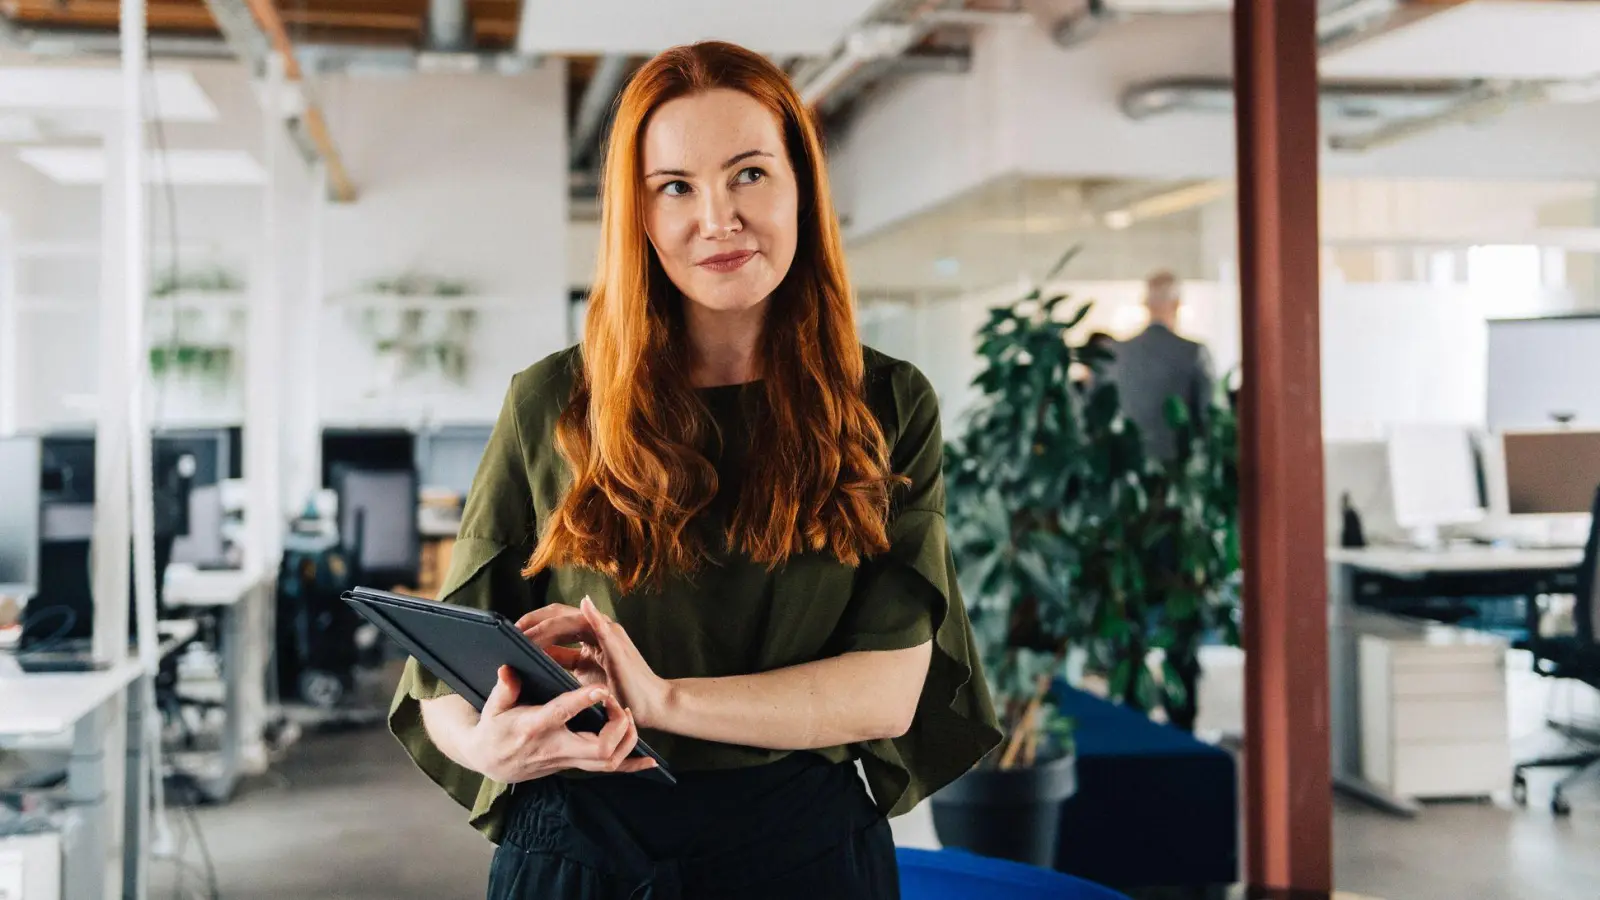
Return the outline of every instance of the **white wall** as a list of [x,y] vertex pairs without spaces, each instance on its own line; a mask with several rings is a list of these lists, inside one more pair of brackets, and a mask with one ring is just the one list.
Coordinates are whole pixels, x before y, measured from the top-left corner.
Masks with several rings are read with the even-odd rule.
[[1465,287],[1416,284],[1324,284],[1322,293],[1321,354],[1324,436],[1332,440],[1381,439],[1388,425],[1403,422],[1426,422],[1480,425],[1484,422],[1487,369],[1487,318],[1491,308],[1484,298]]
[[557,60],[532,73],[516,77],[421,76],[400,80],[339,78],[322,86],[332,131],[362,192],[357,204],[329,208],[324,228],[325,286],[331,296],[358,292],[373,279],[415,271],[469,280],[491,303],[478,314],[467,383],[459,387],[436,380],[387,386],[376,375],[374,354],[348,311],[332,308],[324,314],[320,355],[321,411],[325,422],[493,421],[511,374],[565,345],[568,279],[565,102],[565,71]]
[[[331,308],[287,338],[285,366],[290,378],[314,361],[315,409],[295,408],[330,422],[492,421],[511,374],[564,345],[566,294],[565,72],[557,61],[526,75],[514,77],[419,76],[402,79],[334,79],[320,86],[330,127],[361,195],[355,204],[330,207],[314,229],[312,175],[295,156],[275,194],[283,229],[276,263],[261,258],[262,188],[183,187],[176,190],[178,243],[192,246],[179,258],[184,270],[221,261],[253,283],[270,263],[285,303],[292,308],[306,301],[306,291],[348,294],[374,279],[414,270],[469,280],[497,304],[479,314],[469,378],[464,386],[432,383],[374,384],[375,354],[349,313]],[[20,370],[28,376],[18,401],[20,425],[34,429],[91,422],[97,376],[94,354],[98,269],[93,255],[65,260],[29,262],[19,268],[19,293],[25,298]],[[0,160],[0,210],[16,218],[20,241],[97,244],[100,214],[98,188],[57,186],[8,156]],[[196,75],[224,113],[222,123],[171,128],[168,146],[245,148],[259,156],[259,112],[245,74],[236,67],[201,66]],[[244,414],[242,346],[231,383],[203,388],[164,378],[163,419],[169,423],[240,422]],[[170,233],[165,193],[151,190],[152,239],[164,245]],[[324,268],[320,287],[312,281],[308,260],[315,231]],[[316,331],[314,359],[297,357],[308,328]],[[163,247],[153,254],[152,273],[161,273],[168,258]]]

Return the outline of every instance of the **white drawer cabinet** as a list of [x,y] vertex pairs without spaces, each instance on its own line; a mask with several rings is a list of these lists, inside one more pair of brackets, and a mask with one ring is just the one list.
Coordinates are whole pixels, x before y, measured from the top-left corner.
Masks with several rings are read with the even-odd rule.
[[1362,634],[1359,645],[1362,774],[1368,782],[1400,798],[1484,797],[1509,785],[1511,764],[1503,644],[1477,635],[1452,636],[1451,631],[1433,628],[1424,636]]

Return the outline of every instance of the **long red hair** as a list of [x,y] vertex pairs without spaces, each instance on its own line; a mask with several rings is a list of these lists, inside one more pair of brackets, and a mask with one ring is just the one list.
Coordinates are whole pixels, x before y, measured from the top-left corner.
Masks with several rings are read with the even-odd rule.
[[689,527],[718,493],[718,472],[702,451],[718,436],[716,427],[690,380],[681,304],[687,302],[667,277],[645,233],[640,153],[643,135],[653,111],[673,99],[714,89],[736,89],[760,101],[779,122],[801,194],[796,253],[789,271],[768,303],[758,362],[767,402],[752,435],[740,494],[726,525],[727,547],[775,569],[797,553],[825,550],[849,566],[888,549],[887,524],[892,476],[884,434],[864,397],[865,364],[817,127],[785,74],[763,57],[730,43],[706,42],[667,50],[638,69],[620,96],[603,169],[601,240],[581,349],[582,367],[556,429],[556,443],[571,472],[571,483],[526,567],[527,576],[554,566],[587,567],[610,575],[624,592],[697,570],[709,557],[704,530]]

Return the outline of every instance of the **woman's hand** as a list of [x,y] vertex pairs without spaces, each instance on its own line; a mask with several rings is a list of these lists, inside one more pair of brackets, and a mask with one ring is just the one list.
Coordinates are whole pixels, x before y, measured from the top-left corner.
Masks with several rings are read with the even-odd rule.
[[551,614],[525,631],[529,639],[542,647],[577,642],[581,646],[573,652],[582,663],[597,662],[604,670],[607,683],[632,713],[641,727],[669,730],[665,726],[666,714],[671,702],[671,683],[659,677],[644,659],[622,626],[600,613],[589,598],[585,596],[578,610]]
[[559,604],[551,604],[535,610],[521,617],[516,623],[516,627],[560,665],[573,674],[580,684],[586,687],[595,686],[612,688],[593,643],[581,643],[576,649],[562,646],[537,628],[542,624],[566,616],[582,621],[583,613],[579,609]]
[[[467,767],[499,782],[511,785],[571,769],[593,772],[636,772],[655,767],[654,759],[629,757],[639,738],[634,717],[621,707],[614,695],[604,688],[585,687],[559,696],[540,706],[518,706],[520,683],[510,668],[502,665],[496,685],[473,726],[456,743]],[[570,731],[566,723],[592,704],[604,701],[608,722],[597,735]]]

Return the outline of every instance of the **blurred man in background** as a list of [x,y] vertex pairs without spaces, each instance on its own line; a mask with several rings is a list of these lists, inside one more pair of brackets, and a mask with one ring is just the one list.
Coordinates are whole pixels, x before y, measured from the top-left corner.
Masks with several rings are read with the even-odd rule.
[[1179,282],[1171,272],[1163,271],[1151,275],[1146,282],[1145,302],[1149,315],[1149,325],[1139,334],[1114,346],[1114,360],[1106,367],[1109,378],[1117,384],[1124,413],[1140,428],[1147,453],[1159,459],[1171,459],[1177,452],[1177,438],[1163,411],[1170,397],[1179,397],[1188,409],[1192,421],[1202,420],[1213,390],[1210,356],[1204,345],[1179,336],[1176,332],[1181,301]]

